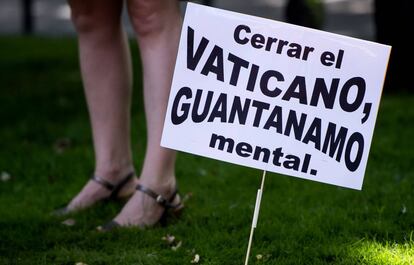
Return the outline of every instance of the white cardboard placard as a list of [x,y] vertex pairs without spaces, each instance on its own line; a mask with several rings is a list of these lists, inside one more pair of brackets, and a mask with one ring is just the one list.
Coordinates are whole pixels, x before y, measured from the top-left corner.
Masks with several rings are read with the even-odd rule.
[[361,190],[391,47],[371,42],[261,18],[189,3],[186,10],[171,90],[166,115],[161,145],[165,147],[237,164],[283,174],[355,189]]

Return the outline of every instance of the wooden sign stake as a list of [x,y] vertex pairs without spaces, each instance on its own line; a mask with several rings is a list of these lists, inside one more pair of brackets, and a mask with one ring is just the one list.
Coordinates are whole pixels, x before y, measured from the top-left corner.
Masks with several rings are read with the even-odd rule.
[[259,190],[258,188],[257,194],[256,201],[253,218],[252,223],[249,240],[248,245],[245,262],[245,265],[248,265],[251,247],[253,238],[254,230],[256,228],[259,214],[261,202],[262,194],[263,192],[265,179],[266,175],[266,171],[263,171],[261,186]]

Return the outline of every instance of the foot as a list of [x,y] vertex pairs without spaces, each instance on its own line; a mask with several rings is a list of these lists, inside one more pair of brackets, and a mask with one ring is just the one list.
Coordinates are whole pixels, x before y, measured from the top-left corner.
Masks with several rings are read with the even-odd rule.
[[[159,204],[156,200],[143,192],[137,190],[120,212],[113,220],[121,227],[134,226],[143,228],[152,226],[159,222],[165,210],[165,208]],[[168,200],[172,197],[176,188],[176,182],[174,177],[170,177],[168,181],[161,182],[147,181],[143,179],[139,181],[141,185],[148,188],[161,195]],[[176,204],[180,202],[179,196],[177,195],[172,203]]]
[[[72,212],[87,208],[101,201],[110,197],[113,191],[112,191],[104,185],[92,179],[90,179],[83,188],[71,201],[65,208],[67,212]],[[101,173],[100,175],[96,174],[100,178],[109,183],[116,185],[123,181],[128,174],[134,170],[128,169],[121,172],[113,173]],[[133,194],[138,181],[135,175],[122,186],[116,196],[120,198],[127,197]]]

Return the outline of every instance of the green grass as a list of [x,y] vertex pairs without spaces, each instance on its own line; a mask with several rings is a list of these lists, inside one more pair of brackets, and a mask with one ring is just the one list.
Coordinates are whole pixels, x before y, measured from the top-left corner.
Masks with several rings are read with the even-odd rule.
[[[178,155],[177,174],[182,193],[193,194],[181,219],[175,220],[166,227],[158,226],[149,230],[128,229],[105,234],[97,233],[94,228],[112,218],[123,206],[118,202],[102,205],[75,215],[76,225],[71,227],[60,224],[62,220],[49,216],[50,211],[68,201],[85,183],[93,168],[93,157],[90,130],[78,67],[75,39],[0,38],[0,172],[8,172],[12,179],[0,182],[0,264],[74,264],[79,261],[88,264],[189,264],[195,252],[201,256],[200,264],[243,264],[257,189],[260,183],[260,171],[186,154]],[[363,188],[361,192],[269,173],[264,191],[261,213],[253,244],[251,264],[414,264],[414,95],[385,95],[382,101]],[[132,129],[135,165],[138,170],[142,162],[145,133],[140,81],[140,76],[136,75],[135,80]],[[182,247],[175,252],[160,238],[169,233],[182,241]],[[70,145],[62,152],[56,152],[55,142],[65,138],[70,139]],[[135,72],[139,72],[137,49],[133,44]],[[261,254],[263,259],[256,259],[256,254]]]

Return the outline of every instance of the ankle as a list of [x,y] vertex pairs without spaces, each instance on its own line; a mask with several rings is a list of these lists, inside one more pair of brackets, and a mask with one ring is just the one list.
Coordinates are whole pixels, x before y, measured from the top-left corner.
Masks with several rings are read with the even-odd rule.
[[96,166],[94,173],[95,175],[105,179],[106,180],[115,182],[122,179],[128,174],[135,170],[132,164],[133,163],[124,163],[126,164],[121,164],[117,165],[113,164],[106,164],[102,166]]
[[168,195],[173,192],[176,187],[176,179],[174,174],[169,174],[171,175],[157,176],[141,175],[139,182],[140,184],[149,188],[161,194]]

